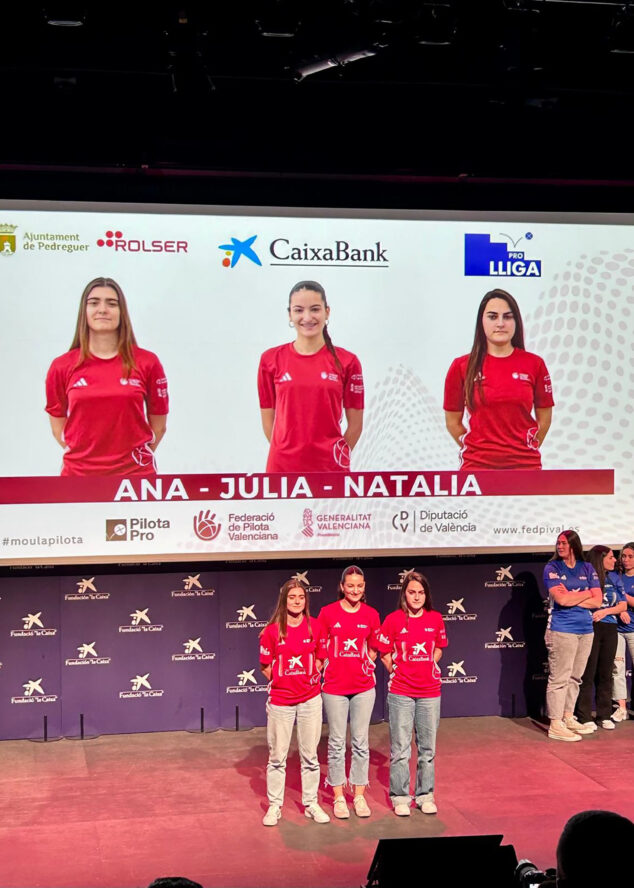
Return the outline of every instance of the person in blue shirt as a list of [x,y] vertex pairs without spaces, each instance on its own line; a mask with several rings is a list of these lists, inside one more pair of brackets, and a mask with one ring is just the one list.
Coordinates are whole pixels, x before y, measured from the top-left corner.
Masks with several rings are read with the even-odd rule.
[[622,722],[628,718],[627,702],[626,661],[626,645],[630,653],[630,657],[634,660],[634,542],[629,542],[624,545],[621,551],[620,559],[623,572],[621,576],[627,605],[627,609],[619,614],[617,626],[618,633],[617,648],[612,675],[613,681],[612,694],[618,705],[612,715],[612,719],[616,723]]
[[596,569],[584,560],[580,538],[575,530],[565,530],[558,536],[554,555],[544,568],[544,579],[549,601],[549,614],[545,638],[548,655],[549,673],[546,696],[547,709],[550,722],[548,738],[572,742],[582,739],[580,735],[590,733],[594,728],[580,724],[573,714],[581,681],[593,643],[593,626],[592,611],[601,605],[602,591]]
[[[593,640],[590,655],[583,675],[575,712],[577,720],[594,731],[598,725],[605,729],[614,729],[616,725],[611,718],[612,710],[612,673],[617,646],[617,615],[625,611],[627,607],[623,585],[620,575],[614,571],[616,560],[611,548],[601,545],[596,545],[587,554],[587,560],[596,570],[603,593],[600,607],[592,613],[593,627]],[[596,698],[596,720],[592,721],[592,706],[593,690]]]

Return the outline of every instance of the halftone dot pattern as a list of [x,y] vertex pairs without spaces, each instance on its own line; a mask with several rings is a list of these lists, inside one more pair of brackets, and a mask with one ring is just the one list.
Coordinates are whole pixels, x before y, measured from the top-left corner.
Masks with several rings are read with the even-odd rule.
[[120,239],[123,237],[123,233],[119,230],[114,231],[112,230],[107,230],[105,233],[105,239],[100,237],[97,241],[97,245],[100,247],[106,246],[109,247],[113,247],[115,239]]

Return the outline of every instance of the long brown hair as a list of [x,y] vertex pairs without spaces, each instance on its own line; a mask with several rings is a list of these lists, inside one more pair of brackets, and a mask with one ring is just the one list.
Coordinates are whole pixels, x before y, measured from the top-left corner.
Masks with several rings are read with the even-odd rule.
[[90,355],[89,340],[89,331],[87,319],[87,300],[90,293],[97,287],[107,287],[111,289],[117,294],[120,317],[120,322],[118,330],[118,352],[121,358],[128,377],[135,366],[133,347],[137,345],[124,294],[119,284],[111,278],[99,277],[89,282],[82,293],[74,336],[69,350],[79,349],[80,353],[77,367]]
[[599,580],[601,589],[604,590],[606,575],[606,571],[603,563],[604,557],[611,551],[611,548],[604,545],[596,545],[590,549],[586,556],[585,560],[589,562],[596,570]]
[[310,638],[313,639],[313,634],[309,609],[309,589],[298,579],[294,577],[285,582],[282,586],[280,590],[276,607],[266,626],[273,624],[277,624],[280,639],[285,639],[287,635],[287,601],[289,592],[293,589],[299,589],[305,593],[305,605],[303,614],[306,618],[309,631]]
[[493,289],[485,294],[478,309],[473,343],[466,371],[464,388],[466,405],[469,410],[473,410],[473,392],[475,384],[477,383],[481,400],[483,396],[481,378],[482,367],[487,351],[487,342],[482,322],[483,316],[489,301],[495,298],[500,298],[507,302],[513,314],[516,326],[515,333],[511,342],[514,347],[524,349],[524,337],[523,324],[519,307],[513,296],[503,289]]
[[[303,290],[317,292],[320,296],[325,308],[329,308],[327,301],[325,290],[322,285],[315,281],[307,280],[303,280],[294,285],[289,294],[288,310],[290,315],[292,295],[296,292]],[[323,334],[326,346],[340,371],[344,370],[338,357],[326,324],[323,329]]]
[[[561,535],[565,537],[570,547],[577,563],[584,561],[583,547],[579,535],[572,529],[563,531],[557,536],[557,541]],[[557,552],[557,546],[555,546],[555,550],[553,556],[548,560],[551,561],[561,560]]]
[[[343,570],[340,580],[339,587],[339,599],[343,599],[345,596],[342,587],[344,584],[347,577],[351,575],[358,575],[365,581],[364,573],[362,569],[356,565],[351,565]],[[361,601],[366,603],[366,596],[364,591]]]
[[409,584],[412,581],[417,581],[422,585],[425,592],[425,600],[423,604],[423,609],[428,611],[433,609],[433,605],[430,586],[429,582],[423,574],[415,570],[408,572],[404,575],[399,593],[398,602],[397,606],[409,616],[407,606],[406,596],[405,594]]

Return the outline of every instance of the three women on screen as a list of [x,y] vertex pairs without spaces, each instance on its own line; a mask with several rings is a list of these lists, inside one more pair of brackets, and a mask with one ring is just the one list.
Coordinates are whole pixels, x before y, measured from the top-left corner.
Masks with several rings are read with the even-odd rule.
[[553,400],[550,376],[542,358],[525,350],[523,324],[518,304],[511,294],[501,289],[494,289],[485,294],[478,309],[474,339],[471,352],[454,360],[446,376],[444,402],[446,427],[460,448],[460,468],[466,471],[481,469],[541,469],[540,448],[551,424]]
[[167,378],[156,354],[138,347],[122,289],[114,279],[99,277],[89,282],[82,293],[74,337],[70,349],[52,362],[46,378],[46,406],[54,437],[64,449],[62,475],[149,475],[156,472],[154,452],[165,433],[168,408]]
[[[290,473],[319,472],[344,472],[350,468],[350,454],[362,433],[364,398],[362,370],[358,358],[347,350],[333,344],[328,329],[330,311],[324,288],[316,281],[300,281],[291,290],[288,305],[289,324],[296,332],[296,340],[265,351],[261,358],[258,373],[258,389],[263,429],[270,446],[266,471]],[[344,411],[348,425],[342,435],[341,422]]]

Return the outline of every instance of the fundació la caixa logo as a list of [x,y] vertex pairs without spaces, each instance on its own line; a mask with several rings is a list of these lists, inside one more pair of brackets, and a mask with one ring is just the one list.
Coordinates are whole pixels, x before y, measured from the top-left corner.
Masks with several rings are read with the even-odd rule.
[[211,512],[211,510],[201,510],[193,519],[193,528],[195,533],[198,538],[204,541],[210,541],[215,539],[220,532],[222,526],[220,522],[216,520],[216,514]]
[[188,253],[188,241],[172,239],[155,239],[149,240],[125,237],[122,230],[114,229],[107,229],[103,237],[96,239],[97,246],[111,248],[118,252],[139,253]]

